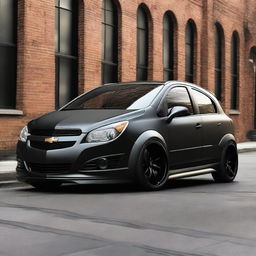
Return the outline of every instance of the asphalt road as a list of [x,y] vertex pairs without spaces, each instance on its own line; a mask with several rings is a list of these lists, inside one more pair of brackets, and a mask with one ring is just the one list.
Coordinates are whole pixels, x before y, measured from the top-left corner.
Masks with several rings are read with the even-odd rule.
[[27,186],[5,187],[0,188],[0,255],[35,256],[39,255],[46,256],[64,255],[81,256],[145,256],[159,255],[178,256],[210,256],[214,255],[227,256],[256,256],[256,153],[244,153],[239,156],[240,162],[239,173],[235,183],[229,184],[215,184],[210,175],[174,181],[170,182],[165,190],[157,192],[144,192],[138,191],[130,185],[120,185],[66,186],[54,192],[39,192]]

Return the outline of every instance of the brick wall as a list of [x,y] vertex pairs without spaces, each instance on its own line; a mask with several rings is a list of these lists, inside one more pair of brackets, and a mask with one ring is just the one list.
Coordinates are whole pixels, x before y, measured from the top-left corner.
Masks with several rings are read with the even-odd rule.
[[[120,0],[119,5],[119,33],[119,81],[130,81],[136,79],[136,17],[137,9],[140,4],[146,5],[150,19],[150,78],[154,80],[163,80],[162,44],[163,18],[166,11],[171,11],[177,20],[176,43],[176,72],[175,77],[179,80],[185,80],[185,28],[188,20],[192,19],[196,25],[197,37],[196,49],[195,82],[214,92],[214,25],[217,21],[223,27],[224,35],[224,55],[223,98],[222,105],[227,114],[230,109],[230,85],[231,81],[230,66],[230,59],[231,39],[233,31],[238,31],[240,47],[239,52],[240,64],[239,113],[230,115],[234,121],[237,139],[241,141],[245,140],[247,131],[253,128],[253,74],[251,65],[248,61],[250,48],[256,44],[256,4],[254,0],[145,0],[132,0],[128,1]],[[46,112],[53,111],[55,106],[55,49],[54,45],[55,23],[55,15],[54,0],[26,0],[18,2],[18,45],[17,86],[17,109],[22,110],[24,114],[20,116],[0,115],[0,151],[13,151],[21,128],[31,119]],[[102,24],[101,26],[102,1],[87,0],[85,1],[79,0],[79,93],[101,84]]]

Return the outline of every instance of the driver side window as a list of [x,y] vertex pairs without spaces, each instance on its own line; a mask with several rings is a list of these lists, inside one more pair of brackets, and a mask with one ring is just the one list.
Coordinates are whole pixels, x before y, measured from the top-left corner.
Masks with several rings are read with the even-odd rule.
[[166,97],[168,108],[168,109],[172,108],[175,106],[182,106],[187,107],[190,113],[192,114],[194,113],[192,105],[187,89],[184,87],[176,87],[172,89],[171,88]]

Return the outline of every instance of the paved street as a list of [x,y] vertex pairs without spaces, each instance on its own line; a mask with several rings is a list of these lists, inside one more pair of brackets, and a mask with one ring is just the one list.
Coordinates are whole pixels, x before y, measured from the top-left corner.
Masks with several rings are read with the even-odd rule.
[[239,154],[240,163],[239,174],[235,182],[231,184],[215,184],[210,175],[174,181],[170,182],[165,190],[157,192],[141,192],[128,185],[120,185],[66,186],[54,192],[39,192],[27,186],[5,187],[0,187],[0,255],[43,256],[67,255],[78,256],[142,256],[146,255],[191,256],[211,256],[215,255],[224,256],[256,256],[256,152]]

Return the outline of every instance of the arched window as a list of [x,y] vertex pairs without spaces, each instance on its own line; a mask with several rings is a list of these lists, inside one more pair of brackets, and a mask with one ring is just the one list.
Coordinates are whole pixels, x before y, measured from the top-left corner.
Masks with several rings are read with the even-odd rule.
[[111,0],[105,0],[103,8],[103,18],[102,22],[103,28],[103,45],[102,76],[102,80],[103,84],[113,82],[118,82],[118,13],[116,4]]
[[55,19],[55,40],[56,80],[56,108],[60,107],[64,105],[76,96],[77,96],[77,85],[78,81],[77,76],[78,76],[77,71],[78,62],[77,51],[77,32],[78,18],[77,9],[78,1],[66,0],[55,0],[55,12],[56,10]]
[[222,75],[223,51],[223,31],[220,25],[219,24],[215,24],[215,94],[218,100],[221,100],[222,88]]
[[195,33],[196,33],[194,24],[191,20],[187,23],[186,27],[185,36],[185,77],[186,81],[193,83],[194,81],[194,77],[195,69],[194,71],[195,61],[195,51],[194,53],[195,47]]
[[136,71],[137,75],[136,74],[137,81],[141,81],[149,79],[148,78],[148,56],[149,40],[148,21],[148,17],[145,9],[142,5],[138,8],[137,15],[137,73]]
[[0,0],[0,108],[5,109],[14,109],[16,106],[16,73],[17,59],[16,55],[17,49],[16,44],[17,22],[17,1],[11,0]]
[[175,30],[175,23],[173,18],[169,12],[166,12],[164,16],[163,23],[163,66],[164,80],[173,80],[174,78],[174,40],[175,34],[174,36]]
[[239,76],[239,41],[238,36],[236,32],[234,32],[232,36],[231,47],[231,109],[238,109],[238,94]]

